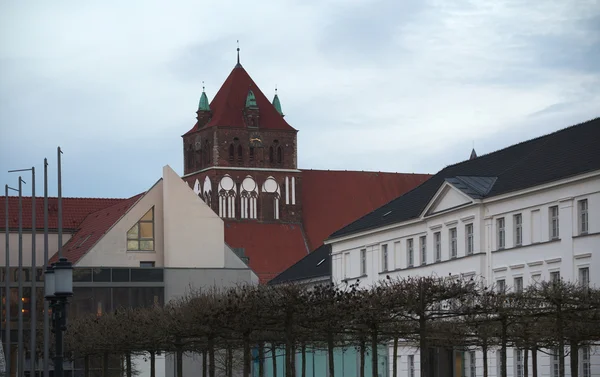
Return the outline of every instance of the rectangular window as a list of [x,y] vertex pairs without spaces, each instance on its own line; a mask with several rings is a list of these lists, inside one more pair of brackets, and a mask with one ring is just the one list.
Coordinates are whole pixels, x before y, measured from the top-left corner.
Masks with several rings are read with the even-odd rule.
[[476,352],[474,351],[470,351],[469,354],[469,370],[470,372],[469,377],[476,377]]
[[497,249],[504,249],[505,247],[505,220],[504,218],[500,218],[496,220],[497,224]]
[[450,241],[450,257],[452,258],[456,258],[457,256],[457,229],[452,227],[449,231]]
[[414,263],[414,256],[413,243],[413,239],[408,239],[407,242],[407,266],[409,267],[413,267]]
[[524,377],[523,352],[523,350],[515,348],[514,350],[515,354],[515,361],[516,377]]
[[554,272],[550,272],[550,281],[553,282],[559,282],[560,280],[560,272],[558,271],[552,271]]
[[541,279],[541,274],[533,274],[532,276],[532,280],[533,284],[536,284],[540,283]]
[[465,226],[466,240],[466,254],[468,255],[472,255],[474,251],[473,229],[473,224],[468,224]]
[[435,261],[437,262],[441,261],[441,232],[437,232],[434,234],[435,248]]
[[521,214],[517,214],[513,216],[514,228],[514,242],[515,246],[521,246],[522,244],[522,216]]
[[588,230],[588,203],[587,199],[583,199],[578,201],[578,216],[579,222],[578,220],[579,226],[578,224],[579,230],[579,234],[587,234]]
[[363,275],[363,276],[367,274],[367,266],[366,249],[361,249],[360,253],[361,263],[360,262],[361,270],[361,275]]
[[140,267],[145,268],[151,268],[155,267],[155,262],[153,261],[141,261],[140,263]]
[[584,346],[582,347],[581,348],[581,375],[584,377],[591,377],[591,370],[590,351],[590,347],[588,346]]
[[349,278],[350,276],[350,253],[345,253],[344,256],[344,278]]
[[503,362],[502,356],[502,352],[499,350],[498,349],[496,353],[497,365],[497,376],[502,376],[502,372],[501,374]]
[[553,206],[549,208],[550,222],[550,237],[552,240],[560,238],[559,237],[559,211],[558,206]]
[[504,279],[500,279],[499,281],[498,279],[496,283],[497,287],[497,292],[500,293],[505,293],[506,289],[505,281]]
[[386,244],[382,245],[381,244],[382,256],[382,270],[383,272],[388,271],[388,245]]
[[415,377],[415,376],[414,355],[409,355],[407,361],[408,376],[411,377]]
[[427,257],[426,240],[426,236],[421,236],[420,238],[420,242],[421,260],[421,265],[426,265],[427,263]]
[[559,352],[556,348],[551,356],[551,376],[554,377],[559,377]]
[[541,213],[539,209],[531,211],[531,242],[533,243],[537,243],[541,242],[542,238],[541,233],[542,233],[541,229],[542,229],[541,217]]
[[523,291],[523,277],[515,277],[514,280],[514,292],[518,293],[522,293]]
[[589,287],[589,267],[582,267],[584,268],[579,268],[579,283],[582,287],[587,288]]

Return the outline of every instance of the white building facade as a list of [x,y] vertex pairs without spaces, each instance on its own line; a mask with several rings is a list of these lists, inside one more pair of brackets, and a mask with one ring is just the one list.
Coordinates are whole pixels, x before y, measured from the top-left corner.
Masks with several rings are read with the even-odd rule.
[[[402,204],[402,197],[369,215],[357,223],[374,224],[380,219],[380,226],[356,227],[349,233],[334,234],[328,241],[331,245],[332,281],[338,284],[359,279],[361,286],[367,287],[388,275],[393,278],[412,276],[448,276],[479,277],[489,286],[519,289],[535,282],[560,278],[600,287],[600,168],[586,168],[584,173],[561,177],[541,184],[523,185],[518,189],[496,195],[488,195],[502,189],[503,177],[490,166],[490,174],[485,174],[486,157],[490,164],[505,150],[482,157],[482,161],[469,161],[443,170],[428,182],[414,190]],[[399,351],[398,376],[410,377],[419,375],[419,350],[405,346]],[[580,376],[600,376],[600,348],[580,350]],[[476,351],[465,354],[462,376],[483,376],[483,363],[481,351]],[[538,367],[540,376],[558,377],[558,360],[538,351]],[[403,221],[387,223],[383,220],[395,211],[411,211],[410,203],[416,203],[419,190],[428,191],[434,195],[421,194],[422,206],[403,216]],[[508,376],[522,376],[522,360],[512,348],[507,351]],[[499,352],[492,350],[488,356],[489,377],[499,376]],[[438,376],[459,376],[456,371],[442,372]],[[565,357],[565,371],[569,374],[569,357]],[[470,175],[476,169],[478,176]],[[578,161],[570,161],[576,167]],[[457,170],[460,175],[452,176]]]

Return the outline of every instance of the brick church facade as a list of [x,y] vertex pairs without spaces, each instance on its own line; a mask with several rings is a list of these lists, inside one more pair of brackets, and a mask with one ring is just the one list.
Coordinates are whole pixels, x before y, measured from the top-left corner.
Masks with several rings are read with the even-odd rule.
[[298,169],[297,130],[285,121],[278,94],[270,102],[240,63],[239,60],[209,105],[207,94],[202,92],[194,126],[183,135],[184,179],[194,190],[226,223],[225,241],[232,247],[242,252],[263,282],[272,278],[319,246],[330,233],[425,181],[430,175],[416,174],[305,170]]

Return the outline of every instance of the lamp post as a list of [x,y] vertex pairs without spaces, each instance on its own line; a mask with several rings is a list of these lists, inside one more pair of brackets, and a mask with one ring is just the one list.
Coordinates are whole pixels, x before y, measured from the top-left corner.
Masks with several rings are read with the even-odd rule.
[[69,297],[73,295],[73,281],[72,276],[73,272],[72,265],[66,258],[60,257],[58,261],[47,268],[45,272],[45,297],[50,303],[52,310],[53,331],[55,335],[55,344],[54,373],[55,377],[64,377],[63,364],[63,333],[66,329],[66,316],[67,318],[66,305]]

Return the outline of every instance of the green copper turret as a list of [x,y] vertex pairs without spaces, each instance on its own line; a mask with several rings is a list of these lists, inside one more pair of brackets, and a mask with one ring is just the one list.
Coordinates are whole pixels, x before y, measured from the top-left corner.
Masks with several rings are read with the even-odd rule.
[[209,102],[203,87],[203,91],[200,98],[198,110],[201,111],[210,111],[210,109]]
[[251,89],[249,90],[247,95],[245,107],[248,108],[258,108],[255,96]]
[[278,112],[279,114],[283,116],[284,115],[282,111],[281,105],[277,92],[276,93],[272,103],[275,108]]

